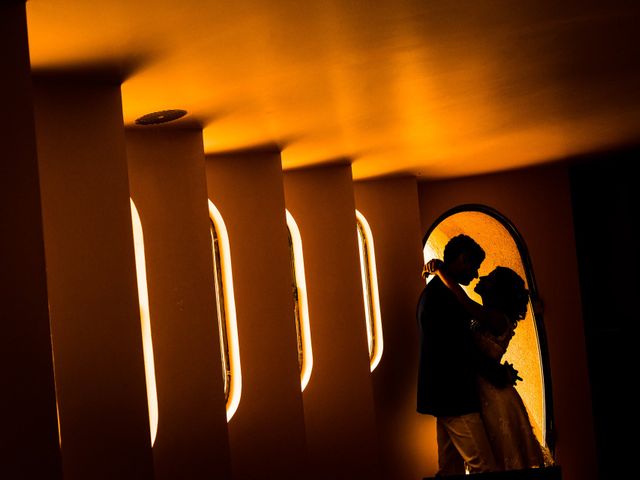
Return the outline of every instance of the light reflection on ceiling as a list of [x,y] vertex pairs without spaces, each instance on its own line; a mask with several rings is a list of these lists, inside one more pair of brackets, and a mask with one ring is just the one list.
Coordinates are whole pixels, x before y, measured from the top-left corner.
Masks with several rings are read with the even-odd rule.
[[352,161],[354,179],[409,173],[430,179],[483,173],[553,161],[580,154],[636,143],[640,138],[640,1],[475,0],[468,2],[445,0],[255,0],[239,1],[195,0],[28,0],[27,5],[30,48],[33,72],[113,68],[126,77],[122,87],[124,119],[127,126],[146,113],[169,109],[186,109],[190,114],[179,122],[202,125],[206,153],[271,145],[281,149],[284,169],[343,160]]

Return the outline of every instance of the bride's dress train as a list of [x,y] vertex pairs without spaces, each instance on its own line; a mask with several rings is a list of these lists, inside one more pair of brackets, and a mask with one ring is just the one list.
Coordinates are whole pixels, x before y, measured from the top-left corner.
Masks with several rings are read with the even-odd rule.
[[[500,468],[504,470],[514,470],[550,466],[554,462],[548,449],[542,446],[535,435],[525,406],[515,387],[511,386],[498,388],[482,377],[478,377],[478,385],[481,402],[481,412],[489,440],[492,446],[496,460]],[[510,340],[514,333],[514,329],[510,329],[502,335],[497,337],[484,333],[477,333],[477,342],[483,352],[496,360],[500,361],[505,352]]]

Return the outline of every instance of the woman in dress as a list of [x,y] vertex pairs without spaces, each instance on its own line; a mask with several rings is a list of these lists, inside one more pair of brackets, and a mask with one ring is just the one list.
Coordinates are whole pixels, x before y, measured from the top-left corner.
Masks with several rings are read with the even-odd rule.
[[[471,327],[476,333],[476,340],[479,352],[489,364],[496,368],[480,369],[485,372],[495,372],[501,367],[511,367],[507,364],[500,365],[501,360],[515,331],[518,322],[525,318],[529,297],[523,279],[511,269],[504,267],[497,267],[488,275],[480,278],[474,290],[482,299],[482,305],[469,298],[463,288],[448,277],[442,261],[436,259],[428,262],[425,266],[424,274],[436,273],[475,319]],[[479,374],[477,382],[481,400],[481,412],[487,433],[493,449],[495,458],[500,469],[512,470],[550,466],[553,462],[548,449],[542,447],[534,434],[526,408],[514,385],[515,381],[501,385],[487,375]]]

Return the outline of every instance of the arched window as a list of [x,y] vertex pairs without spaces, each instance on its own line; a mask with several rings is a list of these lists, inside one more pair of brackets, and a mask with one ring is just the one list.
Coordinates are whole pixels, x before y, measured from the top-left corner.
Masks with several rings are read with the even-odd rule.
[[[527,408],[536,434],[541,441],[550,447],[552,422],[551,389],[545,336],[535,280],[525,243],[515,227],[503,216],[491,208],[481,205],[462,205],[443,214],[431,227],[424,238],[424,259],[443,258],[444,247],[450,238],[462,233],[467,234],[477,241],[485,251],[486,257],[479,272],[481,276],[487,274],[497,266],[509,267],[525,279],[531,300],[525,319],[519,323],[504,359],[514,364],[524,381],[518,382],[517,389]],[[480,297],[473,291],[475,281],[469,286],[465,288],[469,296],[481,303]]]
[[214,282],[217,310],[224,389],[226,402],[227,422],[231,419],[238,407],[241,394],[241,373],[238,334],[237,327],[229,240],[226,227],[219,212],[210,200],[209,202],[210,228],[213,250]]
[[157,433],[159,417],[155,373],[150,317],[145,260],[143,231],[141,221],[136,207],[132,199],[130,199],[132,218],[136,271],[142,333],[143,349],[147,390],[151,440],[152,447],[155,441]]
[[383,339],[377,277],[374,246],[372,232],[364,216],[356,209],[356,221],[363,291],[364,305],[369,350],[370,362],[370,370],[373,371],[377,366],[381,359],[383,351]]
[[309,316],[308,309],[307,294],[301,236],[295,220],[288,210],[286,210],[286,217],[291,260],[293,296],[294,298],[294,314],[297,336],[298,358],[301,380],[301,388],[303,392],[309,381],[313,365],[313,360]]

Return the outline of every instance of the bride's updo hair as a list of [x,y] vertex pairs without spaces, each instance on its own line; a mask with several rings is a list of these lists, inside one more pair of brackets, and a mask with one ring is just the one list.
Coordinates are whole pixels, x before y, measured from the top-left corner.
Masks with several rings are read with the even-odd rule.
[[511,269],[506,267],[498,266],[487,276],[488,281],[482,291],[478,292],[481,296],[483,300],[483,305],[503,312],[511,321],[515,323],[525,318],[529,299],[529,292],[525,287],[525,282],[516,272]]

